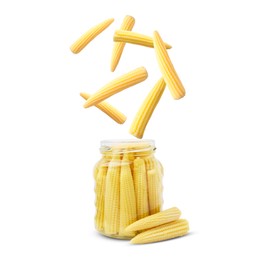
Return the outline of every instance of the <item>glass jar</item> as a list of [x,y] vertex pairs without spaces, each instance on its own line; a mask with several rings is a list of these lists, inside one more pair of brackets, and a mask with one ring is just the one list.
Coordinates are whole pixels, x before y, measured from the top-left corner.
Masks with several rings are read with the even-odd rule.
[[153,140],[111,140],[107,141],[102,141],[100,150],[102,157],[97,163],[94,168],[94,173],[96,200],[95,204],[96,208],[95,225],[97,231],[107,236],[122,239],[130,239],[135,236],[135,232],[126,232],[125,228],[129,225],[137,220],[161,211],[163,202],[162,195],[163,190],[162,186],[163,168],[160,162],[155,158],[154,153],[156,149]]

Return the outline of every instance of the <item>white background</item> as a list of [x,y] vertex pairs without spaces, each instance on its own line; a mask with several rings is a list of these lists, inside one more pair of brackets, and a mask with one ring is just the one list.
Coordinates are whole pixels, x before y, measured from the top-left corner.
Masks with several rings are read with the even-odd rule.
[[[0,79],[0,259],[89,259],[93,257],[113,259],[141,259],[154,257],[180,259],[259,259],[260,214],[259,209],[260,140],[259,136],[260,86],[259,70],[260,66],[259,1],[201,1],[165,1],[118,0],[102,1],[0,1],[0,24],[1,28],[0,55],[1,74]],[[157,155],[165,167],[164,190],[165,207],[178,206],[190,223],[191,231],[189,236],[165,242],[141,246],[131,246],[128,242],[105,238],[95,233],[93,221],[95,211],[92,170],[94,164],[99,158],[99,143],[101,139],[122,138],[132,138],[128,132],[131,122],[143,99],[160,76],[153,49],[127,44],[116,73],[109,72],[113,33],[127,13],[137,18],[134,31],[150,35],[156,30],[173,46],[169,53],[187,92],[186,98],[178,101],[173,100],[167,88],[145,132],[145,138],[156,139]],[[79,95],[81,91],[94,92],[110,80],[139,66],[146,66],[150,77],[144,82],[112,97],[109,101],[129,117],[125,125],[118,125],[96,108],[82,109],[83,101]],[[71,54],[69,47],[79,36],[91,27],[110,17],[115,17],[115,22],[77,55]]]

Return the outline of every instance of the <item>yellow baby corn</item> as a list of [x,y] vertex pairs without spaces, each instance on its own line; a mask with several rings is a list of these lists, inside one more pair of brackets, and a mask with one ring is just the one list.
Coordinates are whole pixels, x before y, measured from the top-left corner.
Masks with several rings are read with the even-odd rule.
[[103,155],[102,158],[95,164],[93,172],[94,179],[96,182],[99,170],[99,168],[102,163],[105,159],[105,158]]
[[137,219],[140,219],[145,217],[149,215],[148,193],[147,188],[147,179],[146,174],[145,163],[143,159],[138,158],[134,160],[134,174],[133,172],[134,184],[135,188],[137,211]]
[[159,226],[147,230],[141,233],[134,237],[131,241],[132,244],[142,244],[156,242],[171,239],[173,238],[182,236],[188,233],[189,229],[189,225],[187,220],[183,219],[180,219],[173,222],[172,222]]
[[170,90],[172,95],[175,99],[179,99],[185,96],[185,90],[179,78],[171,61],[168,54],[163,41],[158,32],[154,31],[154,47],[158,63],[162,74],[166,83]]
[[175,207],[171,207],[173,208],[170,208],[161,212],[148,216],[137,221],[133,223],[126,228],[126,231],[138,231],[148,229],[171,222],[175,221],[180,218],[181,213],[179,209]]
[[[120,124],[123,124],[125,122],[126,118],[126,116],[114,107],[108,103],[104,101],[103,102],[96,104],[96,107],[100,109],[103,112],[113,119],[115,121]],[[86,93],[80,93],[80,96],[84,98],[87,101],[90,96],[90,94]]]
[[87,101],[84,106],[86,108],[97,104],[111,96],[127,88],[137,84],[145,80],[148,76],[146,69],[143,66],[132,71],[117,78],[106,85],[95,93],[95,94],[91,95]]
[[120,214],[120,161],[119,163],[120,158],[119,155],[114,155],[112,160],[110,161],[107,172],[105,191],[105,196],[104,219],[104,228],[105,234],[110,235],[114,235],[118,233],[119,232]]
[[[114,35],[114,40],[115,42],[128,43],[140,45],[153,48],[154,46],[153,40],[152,37],[130,31],[124,30],[121,27],[121,30],[117,30]],[[164,43],[165,47],[168,49],[172,48],[172,46],[167,43]]]
[[127,154],[125,154],[122,161],[121,165],[120,180],[120,224],[119,235],[128,237],[132,237],[135,236],[135,232],[126,232],[125,229],[126,227],[137,220],[136,205],[136,200],[135,195],[134,184]]
[[96,210],[95,223],[97,230],[102,231],[103,231],[104,227],[104,211],[105,191],[105,185],[106,181],[107,167],[101,166],[100,165],[99,170],[96,179],[96,185],[95,189],[96,193]]
[[[123,50],[125,46],[125,43],[123,42],[115,42],[114,45],[112,53],[111,66],[111,71],[114,72],[118,64],[122,54]],[[131,31],[135,23],[135,19],[134,18],[130,16],[126,16],[124,19],[122,24],[121,27],[122,30]]]
[[161,187],[161,183],[159,173],[157,169],[155,169],[147,171],[148,192],[149,210],[150,214],[154,214],[159,212],[161,211],[162,203]]
[[109,19],[108,19],[97,25],[93,27],[81,36],[70,48],[72,52],[76,54],[80,52],[83,48],[97,36],[109,26],[114,20],[113,18]]
[[130,128],[130,133],[136,137],[138,138],[142,138],[146,127],[151,117],[153,112],[157,105],[164,91],[166,85],[163,79],[164,78],[161,78],[150,92],[144,101],[135,117],[135,118]]
[[146,171],[151,170],[155,168],[157,164],[157,161],[154,156],[151,155],[151,156],[144,157],[145,165],[146,167]]

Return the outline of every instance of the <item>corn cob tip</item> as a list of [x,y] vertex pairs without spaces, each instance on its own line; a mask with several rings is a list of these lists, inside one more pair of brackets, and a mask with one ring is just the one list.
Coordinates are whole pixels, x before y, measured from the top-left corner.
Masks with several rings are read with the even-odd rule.
[[74,47],[72,46],[71,45],[70,50],[73,54],[75,54],[79,53],[79,51],[75,51]]
[[117,64],[116,65],[113,61],[113,64],[112,62],[110,68],[111,72],[114,72],[116,68]]
[[90,95],[88,93],[82,92],[81,91],[80,95],[82,98],[87,99],[88,99]]
[[[171,49],[172,47],[170,44],[166,43],[165,44],[166,49]],[[154,36],[160,36],[160,39],[161,37],[158,31],[154,31]]]
[[140,67],[136,69],[143,70],[144,72],[145,73],[146,73],[148,77],[148,73],[145,67],[143,66]]
[[125,18],[127,18],[132,19],[135,23],[135,18],[134,17],[130,15],[126,15]]
[[143,138],[143,134],[138,133],[134,131],[131,129],[130,128],[129,133],[139,139],[142,139]]
[[85,108],[91,107],[90,106],[87,101],[83,106]]

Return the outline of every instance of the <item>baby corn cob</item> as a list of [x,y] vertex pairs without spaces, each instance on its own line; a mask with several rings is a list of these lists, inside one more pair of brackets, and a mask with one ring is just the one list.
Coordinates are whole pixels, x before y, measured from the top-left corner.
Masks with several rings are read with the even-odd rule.
[[[121,27],[121,30],[119,30],[115,31],[114,37],[114,41],[117,42],[135,44],[144,46],[152,48],[154,47],[154,45],[152,37],[130,31],[123,30]],[[164,43],[165,47],[168,49],[172,48],[172,46],[167,43]]]
[[179,99],[185,96],[185,90],[177,74],[168,54],[163,41],[158,32],[154,31],[154,47],[157,59],[160,69],[165,81],[169,88],[173,97],[176,99]]
[[123,158],[121,166],[120,179],[120,224],[119,235],[129,237],[131,237],[135,236],[135,232],[125,232],[125,228],[132,223],[136,221],[137,217],[136,208],[136,200],[135,195],[134,184],[127,154],[125,154]]
[[112,81],[96,92],[95,94],[91,95],[87,101],[84,106],[86,108],[97,104],[111,96],[127,88],[137,84],[145,80],[148,76],[146,69],[144,67],[140,67],[128,73],[123,75]]
[[[100,109],[103,112],[113,119],[115,121],[120,124],[123,124],[125,122],[126,118],[126,116],[114,107],[108,103],[104,101],[103,102],[96,104],[96,107]],[[85,100],[89,100],[87,99],[91,96],[87,93],[80,93],[80,96],[84,98]]]
[[171,222],[175,221],[180,218],[181,213],[179,209],[175,207],[173,207],[168,209],[152,215],[148,216],[137,221],[133,223],[126,228],[126,231],[137,231],[149,229],[161,225]]
[[[111,66],[111,71],[114,72],[118,64],[122,54],[123,50],[125,46],[125,43],[123,42],[115,42],[114,45],[112,53]],[[130,16],[126,16],[124,19],[122,24],[121,27],[122,30],[131,31],[135,23],[135,19],[134,18]]]
[[146,169],[146,171],[152,170],[156,167],[157,163],[157,160],[153,157],[155,156],[148,156],[144,158]]
[[162,203],[161,183],[159,174],[161,174],[155,169],[147,171],[148,191],[149,210],[150,214],[154,214],[157,213],[161,211]]
[[164,91],[166,85],[163,79],[164,78],[161,78],[150,92],[144,101],[137,114],[130,128],[130,133],[136,137],[138,138],[142,138],[146,127],[151,117],[153,112],[157,105]]
[[133,173],[134,167],[134,161],[135,157],[133,153],[128,153],[128,157],[130,165],[131,171],[131,173]]
[[114,20],[113,18],[109,19],[108,19],[97,25],[93,27],[80,37],[70,48],[72,52],[76,54],[80,52],[83,48],[97,36],[109,26]]
[[110,235],[114,235],[118,233],[119,232],[120,214],[120,160],[120,156],[118,155],[114,155],[108,166],[106,181],[105,192],[105,196],[104,219],[104,228],[105,234]]
[[97,181],[98,171],[99,173],[99,168],[101,164],[101,162],[104,160],[104,156],[95,164],[93,172],[94,180]]
[[145,217],[149,215],[148,193],[147,188],[147,180],[146,173],[145,164],[143,159],[138,158],[134,160],[134,174],[133,172],[134,184],[135,188],[137,211],[137,219],[140,219]]
[[103,231],[104,227],[104,211],[105,191],[105,186],[107,170],[107,167],[101,166],[100,165],[99,170],[97,175],[95,191],[96,191],[96,210],[95,223],[97,230],[102,231]]
[[153,228],[145,231],[141,233],[134,237],[131,241],[132,244],[142,244],[156,242],[171,239],[173,238],[182,236],[188,233],[189,229],[189,225],[187,220],[183,219],[180,219],[173,222],[172,222],[159,226]]
[[164,168],[161,162],[159,160],[158,162],[159,168],[161,176],[165,175],[164,174]]

